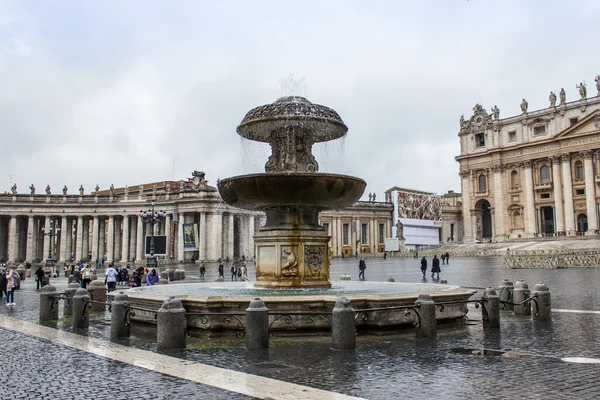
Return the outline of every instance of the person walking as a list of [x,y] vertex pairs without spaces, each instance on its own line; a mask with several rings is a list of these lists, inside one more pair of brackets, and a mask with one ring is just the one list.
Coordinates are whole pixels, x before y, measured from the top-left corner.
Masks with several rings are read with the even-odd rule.
[[219,260],[218,271],[218,275],[219,277],[224,278],[224,266],[221,260]]
[[116,288],[117,276],[118,274],[111,262],[105,273],[106,281],[108,288],[108,292],[110,292],[117,289]]
[[86,289],[91,281],[92,274],[92,270],[89,264],[85,264],[81,272],[82,280],[81,287],[85,289]]
[[243,281],[247,281],[248,279],[247,272],[247,268],[245,263],[242,263],[241,270],[241,280]]
[[201,261],[200,268],[199,266],[200,278],[202,280],[204,280],[205,276],[206,268],[204,262],[205,261]]
[[426,278],[427,266],[427,261],[424,255],[421,260],[421,266],[420,268],[424,279]]
[[361,257],[359,263],[359,279],[361,280],[365,280],[365,275],[366,264],[363,257]]
[[236,275],[237,277],[237,269],[235,264],[232,264],[230,271],[231,273],[231,281],[237,280]]
[[442,262],[442,264],[444,264],[445,256],[445,255],[443,252],[440,257]]
[[133,271],[132,279],[135,285],[135,287],[141,287],[142,285],[142,279],[143,271],[143,267],[139,267]]
[[39,289],[44,287],[44,281],[45,275],[42,267],[41,266],[36,270],[35,274],[36,278],[36,290],[40,290]]
[[16,273],[10,267],[6,275],[6,291],[5,289],[6,297],[6,303],[7,307],[11,307],[17,305],[14,301],[14,292],[17,282]]
[[449,264],[449,260],[450,256],[448,252],[447,251],[445,255],[446,265],[448,265]]
[[154,267],[148,275],[147,274],[146,285],[149,286],[153,286],[158,282],[160,278],[155,268]]
[[437,274],[437,278],[439,281],[439,275],[441,271],[440,266],[439,260],[437,257],[437,255],[434,255],[434,257],[432,261],[432,265],[431,272],[432,272],[431,277],[435,279],[433,274]]
[[1,298],[3,293],[7,298],[7,284],[6,273],[6,269],[3,265],[1,269],[0,267],[0,298]]

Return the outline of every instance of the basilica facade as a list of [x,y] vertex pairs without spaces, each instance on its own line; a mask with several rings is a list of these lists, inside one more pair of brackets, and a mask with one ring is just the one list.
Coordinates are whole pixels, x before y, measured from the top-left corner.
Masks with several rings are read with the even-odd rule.
[[[11,193],[0,194],[0,261],[12,263],[27,261],[34,263],[51,259],[58,262],[85,260],[94,262],[102,258],[109,262],[144,262],[148,249],[147,241],[153,230],[154,235],[165,237],[164,255],[158,256],[161,263],[188,261],[192,259],[212,261],[254,256],[254,234],[265,222],[265,214],[232,207],[223,202],[216,188],[208,184],[203,172],[194,171],[191,178],[180,181],[165,181],[148,184],[101,190],[98,186],[90,194],[82,187],[72,195],[65,186],[59,194],[52,193],[49,185],[40,195],[32,184],[27,193],[20,193],[15,184]],[[357,252],[373,252],[383,249],[383,239],[391,234],[392,204],[372,201],[358,202],[346,209],[321,212],[320,221],[331,237],[329,247],[331,256],[351,255]],[[139,212],[151,210],[153,202],[155,211],[164,211],[164,216],[154,225],[144,221]]]
[[519,238],[552,237],[599,234],[600,162],[600,77],[596,77],[596,87],[592,96],[588,96],[586,86],[582,83],[576,86],[579,92],[575,100],[567,101],[566,91],[562,88],[559,93],[550,92],[547,108],[530,111],[526,99],[521,100],[521,114],[501,119],[499,107],[494,106],[489,114],[479,103],[474,108],[470,119],[460,118],[460,155],[455,158],[460,165],[462,196],[462,233],[464,242],[501,241]]

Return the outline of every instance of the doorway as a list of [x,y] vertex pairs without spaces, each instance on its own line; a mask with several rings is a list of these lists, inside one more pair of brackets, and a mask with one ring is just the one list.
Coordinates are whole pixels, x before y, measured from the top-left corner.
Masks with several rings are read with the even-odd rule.
[[553,207],[550,206],[540,207],[540,212],[541,230],[542,236],[552,236],[555,232],[554,211]]

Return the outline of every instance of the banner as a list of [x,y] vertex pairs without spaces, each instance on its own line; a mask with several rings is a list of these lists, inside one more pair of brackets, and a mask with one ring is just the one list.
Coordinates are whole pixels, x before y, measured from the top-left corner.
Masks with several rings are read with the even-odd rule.
[[416,219],[427,220],[441,221],[442,217],[442,209],[441,198],[437,195],[398,191],[398,218]]
[[184,251],[191,251],[198,250],[198,228],[197,224],[190,223],[188,224],[182,224],[183,233],[184,247]]

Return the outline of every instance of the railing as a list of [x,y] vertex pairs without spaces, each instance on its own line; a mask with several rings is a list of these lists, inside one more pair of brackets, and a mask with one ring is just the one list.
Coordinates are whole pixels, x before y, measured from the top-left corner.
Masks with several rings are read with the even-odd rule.
[[502,301],[501,300],[499,301],[502,306],[501,310],[506,310],[506,305],[519,306],[523,305],[529,302],[533,302],[535,306],[534,309],[533,314],[536,316],[540,315],[539,314],[539,306],[537,300],[537,295],[531,295],[531,296],[525,299],[519,303],[515,303]]
[[445,306],[448,305],[474,303],[475,308],[479,308],[481,304],[482,312],[482,321],[486,321],[489,319],[486,307],[485,308],[486,299],[476,299],[474,300],[457,301],[449,302],[443,302],[435,303],[436,307],[439,307],[439,312],[443,313],[445,310]]
[[355,320],[357,321],[360,317],[363,321],[367,321],[368,317],[367,313],[372,312],[391,311],[400,310],[404,310],[404,317],[410,317],[413,311],[416,317],[412,324],[416,328],[420,327],[421,323],[421,317],[417,309],[421,306],[417,305],[408,305],[406,306],[401,306],[381,307],[375,308],[361,309],[355,310]]
[[237,321],[237,331],[235,335],[239,339],[244,338],[245,334],[245,326],[240,317],[241,316],[245,316],[245,313],[224,313],[202,312],[186,312],[186,316],[192,316],[192,318],[187,320],[188,328],[186,332],[186,335],[188,338],[193,336],[191,329],[189,329],[189,326],[192,321],[199,319],[202,325],[208,325],[209,321],[209,317],[214,316],[223,317],[222,322],[229,326],[233,320]]
[[313,324],[315,321],[315,317],[320,319],[326,322],[331,331],[332,327],[330,320],[325,316],[331,316],[333,313],[311,312],[269,312],[269,316],[276,316],[269,325],[269,337],[275,340],[278,336],[278,333],[273,330],[273,325],[274,325],[283,318],[283,322],[288,325],[291,325],[294,321],[293,316],[307,316],[306,322],[309,324]]

